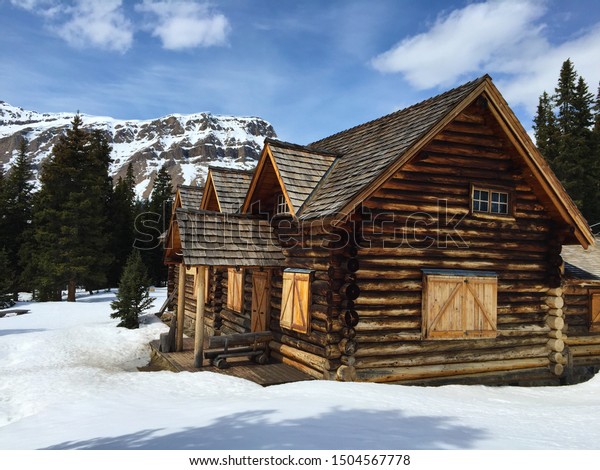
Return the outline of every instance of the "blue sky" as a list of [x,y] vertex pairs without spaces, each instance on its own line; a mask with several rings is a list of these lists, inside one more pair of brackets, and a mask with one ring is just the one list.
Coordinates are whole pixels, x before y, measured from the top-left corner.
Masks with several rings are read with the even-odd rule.
[[380,0],[230,0],[216,1],[166,0],[0,0],[0,100],[39,112],[70,111],[128,119],[149,119],[172,113],[185,114],[206,111],[219,114],[259,116],[271,122],[281,139],[304,144],[407,106],[488,72],[527,129],[530,125],[540,93],[554,88],[561,63],[569,56],[595,95],[600,77],[600,3],[596,0],[424,1]]

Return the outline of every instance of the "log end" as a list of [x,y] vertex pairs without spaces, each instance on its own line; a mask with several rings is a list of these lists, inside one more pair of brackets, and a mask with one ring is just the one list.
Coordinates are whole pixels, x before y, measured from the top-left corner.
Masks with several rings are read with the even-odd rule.
[[355,368],[353,366],[341,365],[337,370],[336,376],[339,381],[350,382],[356,381],[357,377]]

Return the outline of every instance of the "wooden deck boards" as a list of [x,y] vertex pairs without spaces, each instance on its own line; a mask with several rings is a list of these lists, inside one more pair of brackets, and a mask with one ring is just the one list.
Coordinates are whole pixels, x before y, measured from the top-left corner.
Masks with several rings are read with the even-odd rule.
[[209,361],[205,358],[203,367],[199,369],[194,367],[193,338],[184,338],[184,350],[180,352],[170,353],[159,352],[159,341],[155,340],[150,343],[153,354],[161,360],[169,370],[177,372],[185,371],[190,372],[208,371],[241,378],[248,380],[263,386],[275,385],[300,381],[314,380],[312,377],[289,365],[281,363],[272,363],[261,365],[243,358],[232,358],[228,360],[230,366],[226,369],[219,369],[211,365]]

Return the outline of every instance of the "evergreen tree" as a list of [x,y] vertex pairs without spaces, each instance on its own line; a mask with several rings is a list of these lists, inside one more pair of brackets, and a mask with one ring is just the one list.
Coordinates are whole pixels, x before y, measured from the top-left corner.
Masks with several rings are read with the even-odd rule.
[[75,301],[76,286],[97,287],[106,282],[106,275],[111,259],[109,252],[108,219],[109,200],[112,186],[108,173],[110,161],[110,147],[100,132],[88,133],[83,130],[80,116],[76,114],[71,126],[54,146],[52,155],[43,165],[40,178],[41,186],[34,209],[32,242],[33,250],[29,271],[34,273],[35,286],[39,289],[40,300],[60,300],[60,290],[65,284],[68,288],[67,301]]
[[12,305],[12,288],[13,274],[11,266],[6,253],[6,245],[9,237],[6,211],[7,203],[6,205],[5,179],[2,165],[0,165],[0,308],[6,308]]
[[13,270],[6,252],[4,249],[0,249],[0,309],[7,308],[14,304],[12,293]]
[[560,130],[563,135],[572,133],[574,118],[574,102],[576,87],[577,74],[571,61],[568,58],[562,65],[559,76],[558,84],[555,90],[554,100],[555,104],[558,109],[558,125]]
[[594,121],[593,111],[594,107],[593,95],[589,91],[587,84],[583,78],[584,77],[579,76],[573,99],[573,132],[583,136],[589,137],[590,128]]
[[536,115],[534,121],[533,127],[538,148],[548,161],[552,163],[557,159],[559,153],[558,146],[560,133],[556,121],[553,109],[553,102],[546,91],[540,97]]
[[[10,235],[6,240],[5,246],[9,262],[14,268],[14,273],[20,273],[24,270],[19,254],[24,243],[29,235],[29,228],[32,216],[31,209],[33,185],[33,174],[30,161],[27,157],[27,143],[23,138],[21,142],[16,160],[6,177],[5,186],[5,211],[6,223],[10,229]],[[17,300],[19,290],[23,287],[22,278],[19,274],[13,278],[12,287],[15,300]]]
[[168,270],[163,261],[164,257],[163,245],[159,239],[159,236],[166,231],[171,217],[173,189],[170,175],[165,164],[159,171],[154,182],[153,188],[149,202],[146,226],[151,223],[154,228],[155,236],[145,244],[145,249],[143,253],[144,259],[148,268],[150,277],[155,285],[161,285],[167,281]]
[[120,177],[115,186],[112,199],[111,220],[113,228],[112,239],[112,251],[114,258],[109,277],[109,285],[116,286],[120,278],[126,262],[133,248],[135,239],[134,230],[134,224],[136,207],[135,192],[135,182],[131,163],[130,162],[125,178]]
[[148,278],[147,271],[140,254],[138,250],[133,250],[126,263],[120,282],[116,300],[111,303],[111,307],[114,312],[111,315],[112,318],[120,318],[121,322],[117,326],[133,329],[139,327],[139,315],[151,306],[154,300],[149,297],[149,291],[150,279]]
[[3,165],[0,165],[0,250],[5,249],[7,244],[8,234],[7,210],[7,200],[5,186],[5,177],[3,169]]
[[597,113],[598,101],[594,107],[593,97],[584,79],[578,76],[571,61],[567,59],[562,65],[555,95],[550,99],[545,91],[540,97],[537,113],[534,119],[534,129],[538,147],[571,197],[590,223],[600,222],[600,153],[600,139],[596,130],[592,130],[592,124],[597,123],[599,118]]
[[595,103],[593,108],[594,114],[594,132],[596,133],[600,133],[600,84],[599,82]]
[[150,211],[160,215],[161,219],[160,219],[162,228],[166,229],[170,219],[171,213],[171,206],[173,194],[173,188],[171,178],[168,172],[166,165],[163,165],[157,174],[157,176],[154,182],[150,200]]

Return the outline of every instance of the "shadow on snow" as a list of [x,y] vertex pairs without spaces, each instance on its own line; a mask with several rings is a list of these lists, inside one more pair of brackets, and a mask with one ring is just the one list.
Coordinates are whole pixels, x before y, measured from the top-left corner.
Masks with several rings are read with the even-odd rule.
[[63,442],[46,449],[94,449],[98,450],[121,449],[201,450],[240,449],[268,450],[275,449],[472,449],[477,441],[487,437],[485,430],[454,423],[452,418],[441,416],[406,416],[400,411],[346,410],[338,408],[320,415],[295,419],[278,420],[277,411],[262,410],[241,412],[222,417],[211,424],[199,427],[190,427],[168,434],[162,429],[146,429],[135,433],[109,437],[100,437],[87,440]]
[[18,334],[22,334],[46,331],[46,329],[9,329],[5,330],[0,330],[0,336],[4,336]]

